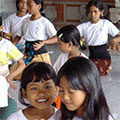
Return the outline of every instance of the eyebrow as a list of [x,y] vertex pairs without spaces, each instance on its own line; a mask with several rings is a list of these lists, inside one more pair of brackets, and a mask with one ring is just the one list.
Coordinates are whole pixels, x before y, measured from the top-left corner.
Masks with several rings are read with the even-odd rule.
[[37,84],[30,84],[29,87],[34,86],[40,86]]
[[[48,81],[47,80],[45,84],[52,84],[52,83]],[[53,81],[53,83],[54,83],[54,82]]]

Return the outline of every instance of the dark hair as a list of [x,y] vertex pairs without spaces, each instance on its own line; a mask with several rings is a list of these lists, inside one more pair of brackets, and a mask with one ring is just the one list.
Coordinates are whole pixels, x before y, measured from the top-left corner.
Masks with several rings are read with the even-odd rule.
[[43,0],[34,0],[34,1],[37,5],[41,4],[41,8],[40,11],[41,15],[45,17],[46,16],[44,12],[44,4]]
[[26,103],[22,94],[22,89],[26,90],[26,88],[28,84],[28,83],[32,82],[34,77],[35,77],[35,78],[34,82],[38,82],[42,79],[46,80],[46,81],[50,79],[52,79],[56,85],[56,74],[54,70],[51,65],[48,64],[43,62],[35,62],[33,63],[32,63],[25,68],[22,75],[21,80],[20,90],[19,95],[19,99],[21,103],[28,106],[29,104]]
[[90,7],[93,6],[93,5],[101,11],[105,9],[104,8],[102,1],[101,3],[101,0],[90,0],[90,1],[87,5],[86,15],[87,14],[89,14]]
[[73,25],[67,25],[63,27],[59,30],[58,29],[57,35],[58,39],[61,34],[60,40],[61,39],[64,43],[73,42],[71,43],[75,46],[80,46],[81,49],[84,50],[87,48],[83,45],[81,47],[80,42],[81,38],[79,30],[77,29],[78,28]]
[[16,4],[17,12],[19,9],[19,5],[18,5],[21,0],[16,0]]
[[72,42],[73,45],[76,46],[80,45],[80,39],[81,39],[79,31],[74,25],[67,25],[63,27],[59,30],[58,29],[57,35],[58,39],[61,34],[62,34],[61,38],[60,38],[63,42],[68,43],[68,42]]
[[[107,104],[106,99],[103,92],[99,75],[98,70],[94,63],[92,61],[82,57],[74,57],[70,59],[69,59],[61,68],[58,73],[57,78],[57,84],[59,87],[59,83],[62,76],[65,76],[67,80],[68,83],[72,89],[81,90],[85,92],[86,93],[86,97],[84,102],[83,105],[83,115],[82,113],[83,120],[108,120],[108,116],[110,115],[109,108]],[[77,110],[75,111],[71,111],[67,110],[67,109],[63,103],[61,103],[61,106],[62,120],[71,120],[75,115]]]
[[[16,0],[16,8],[18,12],[19,10],[19,3],[22,1],[20,0]],[[27,13],[27,10],[26,11]]]

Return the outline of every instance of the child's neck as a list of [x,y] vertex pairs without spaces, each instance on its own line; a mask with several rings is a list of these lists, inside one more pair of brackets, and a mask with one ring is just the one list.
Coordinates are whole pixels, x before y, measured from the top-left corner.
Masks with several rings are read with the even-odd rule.
[[27,108],[23,110],[23,113],[27,119],[34,120],[39,120],[43,119],[47,120],[48,119],[54,114],[54,108],[52,107],[49,108],[44,110],[40,110],[36,108]]
[[16,15],[19,17],[22,17],[26,15],[28,13],[24,12],[17,11]]
[[40,14],[34,14],[36,15],[32,15],[30,19],[31,20],[36,20],[42,17],[42,15]]
[[81,107],[77,110],[76,115],[76,116],[81,117],[82,117],[83,109],[83,107]]
[[69,59],[73,57],[81,56],[81,53],[78,47],[73,47],[71,51],[69,53],[68,59],[69,57]]

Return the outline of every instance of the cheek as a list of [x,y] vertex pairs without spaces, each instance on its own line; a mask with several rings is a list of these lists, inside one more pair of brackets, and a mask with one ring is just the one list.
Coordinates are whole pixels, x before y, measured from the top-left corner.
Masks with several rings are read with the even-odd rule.
[[63,100],[63,92],[61,93],[60,91],[59,93],[61,100],[62,102]]
[[84,94],[86,93],[81,93],[71,98],[75,105],[79,105],[80,106],[84,103],[86,95]]

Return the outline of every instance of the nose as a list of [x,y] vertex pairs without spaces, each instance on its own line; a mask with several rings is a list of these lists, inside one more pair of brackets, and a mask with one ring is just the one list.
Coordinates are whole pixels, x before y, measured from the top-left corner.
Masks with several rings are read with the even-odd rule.
[[25,1],[24,3],[23,1],[23,7],[26,7],[27,6]]
[[38,94],[37,92],[38,96],[43,97],[44,97],[45,93],[45,91],[39,89]]
[[91,16],[93,17],[95,15],[94,12],[91,12]]
[[68,101],[70,98],[69,99],[69,94],[65,92],[63,95],[63,97],[64,101]]

